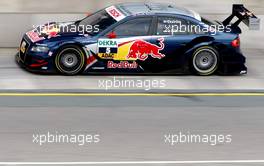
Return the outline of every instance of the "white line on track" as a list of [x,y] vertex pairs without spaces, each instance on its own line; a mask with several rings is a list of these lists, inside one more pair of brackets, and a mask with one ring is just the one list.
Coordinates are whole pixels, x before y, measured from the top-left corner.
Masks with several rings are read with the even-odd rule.
[[147,164],[153,164],[157,165],[162,164],[230,164],[239,163],[241,164],[246,163],[250,164],[264,163],[264,160],[201,160],[199,161],[123,161],[95,162],[0,162],[0,165],[128,165]]

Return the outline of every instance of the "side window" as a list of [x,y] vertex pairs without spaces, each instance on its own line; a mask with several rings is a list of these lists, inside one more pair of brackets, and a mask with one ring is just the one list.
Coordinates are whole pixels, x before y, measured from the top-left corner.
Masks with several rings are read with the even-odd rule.
[[157,35],[183,35],[192,34],[196,34],[196,28],[195,24],[191,23],[191,22],[180,18],[174,17],[160,17],[158,18],[157,31]]
[[115,28],[114,29],[115,34],[116,32],[117,37],[128,36],[147,36],[149,32],[151,23],[152,22],[152,18],[150,17],[146,18],[139,18],[131,20],[128,21],[120,25]]

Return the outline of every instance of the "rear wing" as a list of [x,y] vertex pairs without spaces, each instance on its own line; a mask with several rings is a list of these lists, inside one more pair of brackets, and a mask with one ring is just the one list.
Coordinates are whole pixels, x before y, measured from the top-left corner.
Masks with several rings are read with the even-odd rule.
[[260,30],[260,19],[255,16],[252,12],[245,8],[243,4],[234,4],[232,13],[228,18],[224,20],[223,25],[225,26],[230,25],[234,17],[237,17],[238,19],[233,25],[232,23],[232,27],[236,28],[237,27],[238,27],[241,22],[242,22],[249,27],[250,30]]

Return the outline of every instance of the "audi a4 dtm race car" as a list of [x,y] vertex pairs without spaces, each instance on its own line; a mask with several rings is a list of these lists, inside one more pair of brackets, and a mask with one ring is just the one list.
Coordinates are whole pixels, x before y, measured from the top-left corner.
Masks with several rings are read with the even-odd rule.
[[[243,22],[252,29],[258,29],[260,20],[256,16],[242,5],[234,5],[232,14],[223,22],[207,20],[194,11],[165,4],[151,3],[124,3],[108,7],[88,16],[84,19],[73,22],[55,23],[57,22],[49,23],[36,27],[24,35],[20,45],[20,50],[16,57],[16,61],[22,66],[30,71],[37,72],[58,73],[66,75],[74,75],[86,73],[117,74],[169,74],[190,73],[200,75],[210,75],[215,73],[226,74],[243,74],[247,73],[246,60],[240,49],[240,41],[239,34],[242,32],[238,25]],[[232,23],[233,17],[237,17],[237,21]]]

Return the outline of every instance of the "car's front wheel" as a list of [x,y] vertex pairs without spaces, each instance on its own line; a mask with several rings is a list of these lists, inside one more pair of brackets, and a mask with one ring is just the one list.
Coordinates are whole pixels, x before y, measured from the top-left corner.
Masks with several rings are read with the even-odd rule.
[[206,76],[214,74],[214,73],[218,68],[219,61],[218,54],[218,53],[214,48],[207,46],[206,47],[202,47],[197,49],[194,53],[192,57],[192,67],[195,73],[202,76]]
[[64,48],[62,48],[60,52],[57,55],[55,59],[55,63],[56,67],[61,74],[68,75],[76,75],[80,73],[83,69],[85,64],[85,56],[80,48],[72,45],[73,46],[68,46]]

